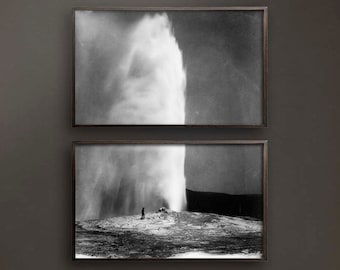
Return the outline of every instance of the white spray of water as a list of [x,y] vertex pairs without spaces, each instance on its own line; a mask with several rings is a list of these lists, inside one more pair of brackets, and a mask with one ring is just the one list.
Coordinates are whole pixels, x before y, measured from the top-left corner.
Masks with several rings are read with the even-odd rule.
[[[185,98],[186,74],[183,65],[182,54],[171,29],[171,25],[168,18],[165,14],[157,14],[153,16],[146,16],[134,26],[127,39],[128,46],[126,55],[122,58],[120,64],[114,63],[112,70],[115,75],[119,72],[119,79],[115,76],[108,76],[106,89],[114,91],[115,99],[108,116],[107,123],[122,124],[172,124],[183,125],[185,121]],[[114,89],[111,89],[110,85],[114,85]]]
[[156,211],[160,207],[165,205],[171,209],[177,211],[183,210],[186,204],[184,168],[185,146],[181,145],[118,145],[93,146],[78,146],[76,152],[76,216],[77,220],[81,220],[103,218],[114,216],[136,214],[140,213],[142,207],[145,207],[146,211]]
[[[76,159],[76,220],[103,218],[111,216],[135,214],[140,213],[142,206],[148,211],[154,211],[164,205],[175,211],[183,210],[186,205],[184,168],[185,152],[185,146],[157,146],[153,145],[141,146],[79,146]],[[125,44],[126,48],[121,57],[117,57],[108,70],[108,74],[102,91],[113,101],[107,113],[100,114],[100,124],[184,124],[185,118],[185,98],[186,76],[183,64],[182,54],[175,38],[167,14],[144,15],[126,34]],[[87,16],[95,16],[95,13],[88,13]]]

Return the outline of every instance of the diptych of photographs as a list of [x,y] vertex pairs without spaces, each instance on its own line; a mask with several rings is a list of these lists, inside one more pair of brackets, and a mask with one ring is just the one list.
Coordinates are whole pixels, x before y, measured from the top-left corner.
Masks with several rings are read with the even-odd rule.
[[[137,140],[73,141],[73,260],[213,260],[231,260],[262,261],[267,259],[267,140],[164,140]],[[246,128],[267,127],[267,7],[229,7],[225,8],[158,8],[74,9],[73,110],[73,126],[157,126],[210,127],[213,133],[214,127]]]

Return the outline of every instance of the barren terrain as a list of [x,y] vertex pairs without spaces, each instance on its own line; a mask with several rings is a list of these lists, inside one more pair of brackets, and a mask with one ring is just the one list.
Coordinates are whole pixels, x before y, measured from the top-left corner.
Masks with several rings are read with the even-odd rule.
[[188,212],[173,212],[167,213],[146,213],[145,219],[140,219],[140,215],[117,217],[101,220],[95,220],[76,222],[75,243],[76,258],[128,258],[132,259],[143,258],[211,258],[260,258],[262,253],[262,221],[251,218],[232,217],[208,213]]

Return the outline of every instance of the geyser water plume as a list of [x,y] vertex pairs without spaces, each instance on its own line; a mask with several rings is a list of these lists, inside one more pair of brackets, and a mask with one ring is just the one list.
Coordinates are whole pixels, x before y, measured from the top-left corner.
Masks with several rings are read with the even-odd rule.
[[113,62],[112,73],[116,75],[118,67],[119,73],[119,78],[116,76],[109,76],[106,89],[114,91],[115,99],[108,114],[107,123],[112,124],[172,124],[183,125],[185,121],[185,98],[186,74],[183,65],[182,54],[174,35],[168,18],[166,14],[157,14],[153,16],[146,15],[131,29],[127,41],[127,50],[119,65]]
[[[103,218],[113,216],[135,214],[140,213],[142,206],[148,211],[155,211],[162,205],[178,212],[186,207],[184,166],[185,154],[185,146],[175,145],[131,145],[77,146],[76,155],[76,220]],[[146,15],[133,26],[127,29],[123,37],[125,42],[120,41],[125,46],[124,50],[120,49],[121,56],[116,56],[107,69],[107,75],[101,88],[94,88],[90,91],[100,91],[105,98],[106,105],[109,109],[97,114],[93,113],[97,124],[174,124],[183,125],[185,121],[185,98],[186,76],[183,64],[182,55],[174,35],[167,14]],[[80,39],[92,44],[93,49],[101,46],[95,43],[96,39],[101,40],[97,35]],[[100,112],[100,105],[95,105],[95,100],[88,106],[97,106],[97,108],[91,107],[91,112]],[[93,20],[99,14],[95,13],[86,13],[86,18]],[[80,82],[76,89],[81,92]],[[87,31],[80,32],[86,37]],[[101,31],[105,32],[106,27],[102,27]],[[111,52],[107,48],[103,53]]]
[[156,211],[159,207],[164,206],[176,211],[184,210],[186,203],[184,169],[185,145],[83,145],[76,148],[76,219],[80,220],[104,218],[114,216],[136,214],[140,213],[142,207],[146,207],[146,211]]

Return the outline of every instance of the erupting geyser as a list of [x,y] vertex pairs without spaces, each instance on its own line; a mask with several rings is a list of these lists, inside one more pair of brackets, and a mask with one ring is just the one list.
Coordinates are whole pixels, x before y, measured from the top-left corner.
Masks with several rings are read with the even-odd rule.
[[185,146],[179,145],[106,145],[102,146],[94,145],[87,145],[85,146],[78,146],[76,151],[76,216],[77,220],[104,218],[113,216],[137,214],[140,213],[142,207],[146,207],[146,211],[155,211],[161,206],[166,206],[175,211],[179,211],[185,208],[186,201],[185,192],[184,162],[185,154]]
[[[185,157],[185,145],[83,145],[76,148],[76,220],[104,218],[112,216],[138,214],[143,206],[148,211],[156,210],[163,205],[177,212],[186,207],[184,167]],[[172,124],[183,125],[185,121],[185,98],[186,76],[183,64],[182,55],[174,35],[168,18],[166,14],[145,15],[134,25],[126,30],[124,37],[124,50],[120,50],[121,54],[108,68],[106,78],[101,90],[95,87],[90,91],[102,91],[111,103],[106,112],[97,115],[101,124]],[[88,37],[84,36],[82,40],[87,40],[95,49],[101,46],[93,45],[97,36],[93,35],[94,39],[90,41]],[[78,84],[76,91],[82,91]],[[86,35],[86,30],[79,34]],[[104,54],[111,50],[103,50]],[[89,12],[86,16],[92,16]]]
[[[119,67],[119,78],[115,77],[114,89],[116,97],[108,116],[107,123],[122,124],[172,124],[183,125],[185,122],[185,98],[186,74],[183,65],[182,54],[171,29],[171,25],[166,14],[159,15],[146,16],[133,27],[127,40],[128,47],[126,55],[122,58]],[[118,71],[114,69],[115,75]],[[113,83],[109,79],[109,84]]]

